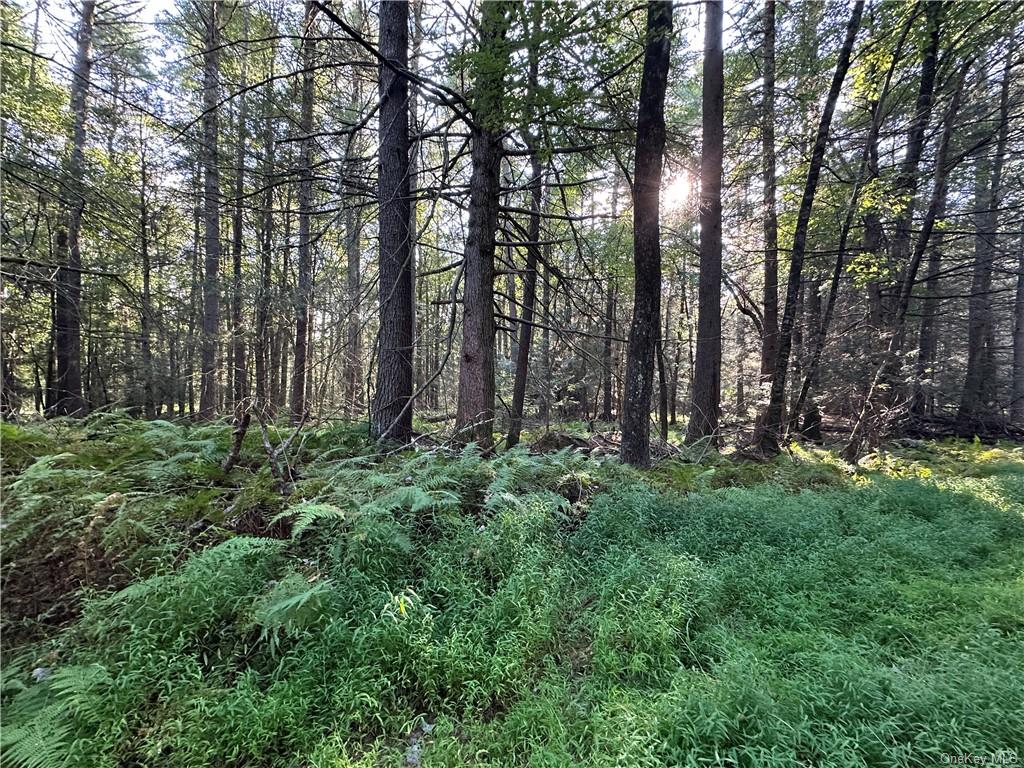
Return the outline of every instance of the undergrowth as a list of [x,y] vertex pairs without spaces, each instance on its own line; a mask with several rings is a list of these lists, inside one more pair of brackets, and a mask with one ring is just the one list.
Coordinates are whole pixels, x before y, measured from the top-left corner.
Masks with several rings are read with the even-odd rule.
[[642,474],[606,458],[569,452],[533,456],[523,448],[486,459],[473,449],[377,455],[352,425],[310,430],[289,457],[298,476],[286,499],[265,467],[258,434],[249,434],[239,464],[227,476],[219,469],[231,438],[224,425],[193,427],[110,416],[30,428],[3,425],[4,614],[3,733],[5,766],[708,766],[926,766],[960,753],[987,754],[1024,745],[1024,581],[1024,450],[960,442],[896,445],[849,467],[826,451],[796,448],[771,463],[752,464],[709,455],[699,465],[673,458]]

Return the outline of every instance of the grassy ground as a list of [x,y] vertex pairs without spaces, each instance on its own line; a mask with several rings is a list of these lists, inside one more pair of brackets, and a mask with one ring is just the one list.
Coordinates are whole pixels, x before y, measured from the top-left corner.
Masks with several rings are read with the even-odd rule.
[[218,467],[229,441],[227,427],[183,427],[102,415],[80,428],[58,423],[38,430],[3,426],[5,640],[3,679],[5,766],[140,766],[935,766],[960,753],[985,755],[1024,747],[1024,449],[963,443],[910,444],[873,455],[854,468],[826,453],[798,450],[767,464],[668,461],[643,474],[601,458],[565,453],[537,457],[518,450],[486,461],[471,451],[376,457],[351,427],[311,431],[299,454],[300,477],[287,500],[281,497],[251,434],[240,465],[225,476]]

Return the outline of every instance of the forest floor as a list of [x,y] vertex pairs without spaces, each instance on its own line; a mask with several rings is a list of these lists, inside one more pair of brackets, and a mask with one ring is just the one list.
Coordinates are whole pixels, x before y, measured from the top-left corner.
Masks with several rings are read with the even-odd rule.
[[3,745],[5,766],[281,766],[932,766],[1024,748],[1024,448],[957,441],[892,445],[851,467],[827,451],[797,447],[767,464],[680,456],[639,472],[606,457],[571,450],[539,455],[520,449],[491,457],[434,450],[379,456],[354,427],[306,428],[288,458],[296,474],[287,488],[269,472],[258,428],[247,435],[237,467],[221,471],[232,438],[229,425],[185,426],[107,414],[77,424],[3,425]]

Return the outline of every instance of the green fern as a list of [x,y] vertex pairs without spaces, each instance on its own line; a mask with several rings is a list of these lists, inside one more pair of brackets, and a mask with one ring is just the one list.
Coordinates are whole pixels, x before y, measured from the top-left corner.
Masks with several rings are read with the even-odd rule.
[[292,523],[292,539],[298,539],[307,530],[318,522],[328,521],[337,522],[345,522],[348,516],[345,510],[332,504],[311,502],[297,505],[288,508],[272,518],[271,524],[290,519]]
[[64,703],[55,703],[41,709],[33,718],[22,725],[3,728],[0,741],[2,745],[3,765],[7,768],[62,768],[68,764],[72,727],[67,717],[66,709]]

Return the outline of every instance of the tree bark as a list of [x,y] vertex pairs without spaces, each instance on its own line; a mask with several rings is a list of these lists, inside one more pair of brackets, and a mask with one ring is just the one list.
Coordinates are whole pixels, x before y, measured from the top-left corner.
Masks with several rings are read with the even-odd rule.
[[[379,295],[380,321],[377,374],[370,423],[372,438],[406,442],[412,437],[413,351],[414,293],[411,240],[416,234],[411,224],[409,141],[409,87],[406,78],[397,74],[390,66],[382,63],[379,70],[380,117],[379,122]],[[408,63],[409,3],[401,0],[381,4],[379,22],[381,54],[388,62],[405,70]]]
[[638,105],[633,188],[634,260],[635,273],[633,314],[627,345],[627,358],[622,413],[622,437],[620,455],[623,462],[645,467],[650,461],[650,418],[655,348],[660,329],[661,258],[660,237],[660,191],[664,148],[666,139],[664,106],[670,60],[673,11],[671,2],[652,0],[647,3],[645,52]]
[[[542,176],[543,168],[536,150],[531,154],[531,206],[528,227],[528,237],[527,256],[524,275],[522,318],[519,329],[519,338],[516,347],[516,364],[509,432],[507,438],[507,447],[512,448],[519,442],[522,426],[528,377],[536,298],[536,282],[539,254],[541,208],[543,195]],[[536,80],[536,67],[531,61],[531,77]]]
[[217,397],[217,348],[220,322],[219,311],[219,284],[218,275],[221,251],[219,217],[220,195],[219,177],[218,128],[220,23],[221,0],[214,0],[206,5],[204,21],[206,29],[206,47],[203,54],[204,68],[203,103],[203,142],[200,153],[204,172],[203,212],[204,222],[205,265],[203,281],[203,314],[201,352],[201,382],[199,418],[209,420],[215,416]]
[[[921,300],[921,319],[919,331],[918,353],[911,407],[911,412],[920,417],[929,411],[929,402],[932,398],[931,387],[925,382],[934,375],[937,351],[937,341],[936,330],[940,300],[938,295],[942,257],[943,233],[940,229],[935,234],[929,247],[925,284],[925,294]],[[946,190],[944,184],[937,217],[940,221],[945,216],[946,200]]]
[[[247,375],[246,348],[243,323],[242,268],[244,209],[243,203],[247,130],[247,57],[243,51],[241,63],[241,92],[236,136],[236,146],[234,190],[234,204],[232,220],[232,276],[231,315],[232,405],[237,408],[247,395]],[[246,17],[244,34],[248,38],[248,18]]]
[[764,285],[762,319],[761,372],[763,380],[770,381],[774,370],[778,347],[778,233],[776,202],[775,113],[775,0],[765,0],[763,21],[762,122],[761,128],[762,148],[762,173],[765,206],[763,222],[764,240]]
[[1024,425],[1024,234],[1018,243],[1018,269],[1016,281],[1015,306],[1015,321],[1013,335],[1012,396],[1010,407],[1011,422],[1016,425]]
[[310,321],[312,298],[312,245],[311,222],[313,206],[313,119],[314,81],[313,58],[315,50],[313,23],[316,12],[314,2],[307,0],[302,42],[302,75],[300,129],[302,137],[300,147],[298,201],[298,240],[295,294],[295,327],[291,383],[290,416],[292,423],[298,423],[304,418],[307,408],[307,380]]
[[840,51],[834,75],[818,127],[794,233],[784,311],[780,329],[779,352],[773,375],[768,405],[755,433],[754,443],[765,453],[776,453],[778,449],[778,438],[782,423],[786,376],[788,368],[808,231],[813,204],[836,104],[848,69],[864,5],[863,0],[857,0],[846,28],[844,43]]
[[[270,379],[271,361],[271,318],[274,212],[274,183],[273,172],[275,160],[275,143],[272,111],[272,85],[268,82],[263,89],[263,182],[265,186],[260,225],[260,278],[256,309],[256,348],[254,357],[255,371],[255,398],[259,413],[269,415],[272,408]],[[271,59],[269,74],[273,76],[275,62]]]
[[1000,94],[999,123],[995,154],[990,167],[988,162],[980,159],[977,171],[975,257],[968,311],[968,354],[966,375],[957,416],[957,431],[966,436],[996,418],[995,391],[995,365],[993,343],[992,283],[1002,190],[1001,185],[1009,131],[1009,90],[1012,53],[1008,53],[1005,63]]
[[345,390],[346,413],[349,418],[355,418],[362,409],[363,397],[362,376],[362,333],[360,309],[361,271],[360,229],[357,210],[350,201],[346,206],[344,215],[346,270],[346,294],[348,313],[346,325]]
[[82,394],[81,334],[81,298],[82,294],[80,234],[82,217],[85,205],[84,190],[86,124],[88,116],[88,93],[92,63],[91,54],[96,4],[93,0],[83,0],[77,34],[77,49],[71,88],[70,106],[73,118],[72,143],[69,166],[71,200],[65,228],[58,233],[58,249],[65,264],[57,271],[54,318],[54,340],[56,360],[55,397],[52,413],[56,415],[82,416],[88,411],[88,405]]
[[707,2],[703,80],[700,217],[700,269],[698,285],[698,316],[696,354],[691,411],[686,440],[693,441],[710,436],[717,445],[720,408],[722,344],[721,333],[722,236],[721,205],[722,170],[724,143],[724,62],[722,36],[723,5],[720,1]]
[[476,442],[483,450],[492,448],[495,393],[495,325],[493,299],[495,237],[500,197],[499,169],[502,157],[501,136],[505,76],[511,50],[505,41],[513,8],[511,3],[496,0],[482,4],[477,57],[477,74],[473,104],[474,125],[471,130],[471,156],[472,170],[466,244],[464,254],[463,333],[459,374],[456,431],[457,438]]
[[907,147],[898,178],[896,191],[907,196],[907,207],[896,222],[890,260],[902,270],[909,267],[905,263],[909,255],[913,219],[918,187],[918,170],[925,145],[926,131],[930,119],[939,53],[941,16],[944,8],[944,2],[924,2],[928,35],[928,43],[922,60],[920,81],[914,116],[907,134]]
[[605,421],[613,421],[613,414],[614,352],[612,337],[615,329],[615,312],[616,304],[615,287],[612,277],[609,273],[605,288],[605,308],[602,375],[603,403],[601,419]]
[[[515,372],[509,430],[505,447],[512,448],[519,442],[522,427],[528,378],[536,300],[536,282],[540,248],[541,220],[541,211],[543,199],[543,168],[537,146],[539,139],[530,125],[523,125],[522,133],[530,151],[531,180],[530,185],[531,200],[527,232],[527,255],[523,280],[522,321],[519,326],[517,342],[513,346],[515,365]],[[541,6],[530,7],[531,19],[531,43],[528,49],[528,98],[533,102],[537,96],[539,72],[539,56],[538,49],[541,32]],[[514,293],[515,284],[514,273],[510,273],[510,296]],[[510,315],[514,316],[515,303],[512,301]],[[530,115],[531,122],[536,119],[536,115]]]
[[142,275],[142,287],[140,321],[141,351],[143,370],[143,407],[146,418],[155,418],[156,411],[153,361],[151,343],[152,302],[151,297],[151,262],[149,248],[150,218],[147,194],[148,172],[145,147],[140,154],[140,252]]

